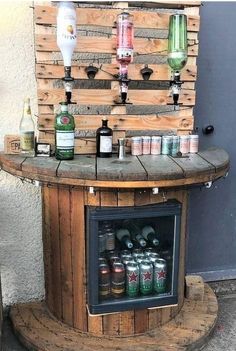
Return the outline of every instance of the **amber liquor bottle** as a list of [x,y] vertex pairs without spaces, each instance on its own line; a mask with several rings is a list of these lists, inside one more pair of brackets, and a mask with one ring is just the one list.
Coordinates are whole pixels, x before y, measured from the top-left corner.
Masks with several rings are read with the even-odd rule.
[[108,127],[108,120],[105,118],[103,118],[102,121],[102,125],[101,127],[97,129],[96,136],[96,151],[97,157],[105,158],[113,156],[112,155],[112,133],[113,135],[112,129]]

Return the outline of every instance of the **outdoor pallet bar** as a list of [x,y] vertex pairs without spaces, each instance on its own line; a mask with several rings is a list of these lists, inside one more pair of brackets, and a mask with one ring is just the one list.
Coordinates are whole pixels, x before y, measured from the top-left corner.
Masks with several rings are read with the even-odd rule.
[[[76,104],[70,106],[75,118],[75,158],[69,161],[60,161],[52,157],[27,158],[22,155],[7,155],[0,152],[0,165],[3,170],[17,177],[42,187],[42,216],[46,301],[21,304],[11,307],[11,318],[15,331],[26,348],[43,351],[136,350],[183,351],[201,347],[206,341],[216,322],[218,307],[216,297],[208,285],[199,276],[185,276],[186,221],[188,191],[193,187],[211,186],[214,181],[226,176],[229,169],[228,153],[218,147],[197,152],[174,156],[166,155],[149,155],[133,156],[128,153],[121,161],[114,152],[111,158],[96,158],[96,131],[101,124],[102,117],[106,116],[113,131],[113,146],[117,146],[118,138],[126,138],[126,151],[130,151],[130,137],[135,136],[191,135],[194,127],[195,84],[197,72],[196,59],[198,52],[199,11],[200,1],[157,1],[128,3],[120,2],[89,5],[78,3],[76,7],[78,38],[75,50],[76,59],[72,63],[71,74],[75,78],[72,99]],[[56,7],[43,4],[34,7],[36,58],[36,73],[38,92],[38,120],[39,142],[54,145],[54,113],[65,94],[61,79],[64,69],[55,38]],[[171,72],[166,62],[168,25],[171,13],[187,14],[188,62],[181,72],[182,85],[178,107],[174,106],[169,87]],[[135,32],[134,47],[135,57],[128,69],[130,79],[127,104],[118,102],[120,86],[116,76],[120,68],[116,61],[115,31],[114,24],[116,18],[126,8],[133,16]],[[141,72],[147,65],[153,71],[149,82],[145,82]],[[89,79],[86,70],[91,63],[98,71],[93,80]]]

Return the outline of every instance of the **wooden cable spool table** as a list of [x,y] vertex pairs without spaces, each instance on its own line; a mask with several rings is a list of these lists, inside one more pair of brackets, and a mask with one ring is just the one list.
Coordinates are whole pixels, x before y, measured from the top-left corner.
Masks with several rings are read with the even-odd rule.
[[[205,342],[215,323],[217,316],[217,302],[214,294],[206,283],[204,287],[204,295],[200,300],[185,298],[185,228],[187,209],[187,198],[188,186],[200,185],[214,181],[226,175],[229,168],[229,156],[223,149],[211,149],[180,158],[167,156],[127,156],[123,161],[114,156],[110,159],[98,159],[93,156],[79,155],[72,161],[59,161],[52,158],[29,158],[0,154],[0,165],[2,169],[18,177],[42,182],[43,216],[43,234],[46,294],[45,302],[18,304],[11,309],[11,316],[15,331],[25,345],[36,350],[97,350],[101,349],[140,350],[192,350]],[[182,205],[179,266],[178,287],[178,301],[176,305],[150,309],[146,308],[101,315],[93,315],[89,313],[87,306],[86,239],[85,222],[85,209],[87,205],[100,207],[141,206],[149,204],[163,203],[169,199],[177,199]],[[159,192],[154,195],[153,188],[158,188]]]

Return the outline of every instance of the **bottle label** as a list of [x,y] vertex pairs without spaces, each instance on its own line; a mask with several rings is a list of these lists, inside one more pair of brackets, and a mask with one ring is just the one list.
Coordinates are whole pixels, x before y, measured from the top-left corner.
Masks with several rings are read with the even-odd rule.
[[22,151],[26,151],[28,152],[34,150],[34,131],[29,131],[31,132],[27,132],[21,133],[20,138],[20,146]]
[[113,152],[112,151],[112,136],[100,136],[100,152],[107,153]]
[[117,56],[122,59],[122,58],[129,57],[133,58],[133,49],[125,48],[118,48],[117,51]]
[[56,131],[56,148],[59,149],[64,149],[68,150],[72,148],[74,148],[74,132],[62,131]]

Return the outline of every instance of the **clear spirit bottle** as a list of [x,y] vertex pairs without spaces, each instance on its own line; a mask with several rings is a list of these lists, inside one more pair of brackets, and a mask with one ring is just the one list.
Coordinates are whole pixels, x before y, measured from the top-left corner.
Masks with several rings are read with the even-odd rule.
[[35,155],[35,127],[31,112],[30,103],[30,98],[26,98],[24,101],[23,114],[20,123],[20,128],[19,126],[20,134],[20,143],[21,153],[28,157],[34,157]]

